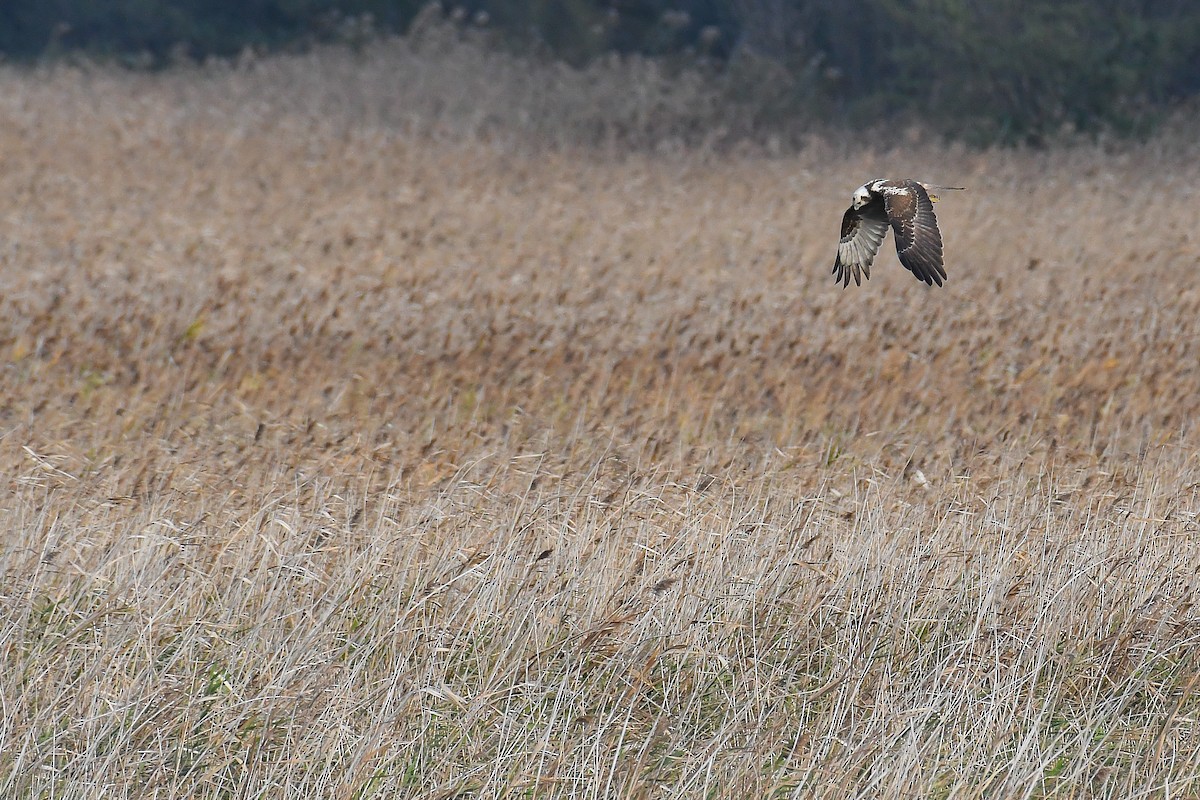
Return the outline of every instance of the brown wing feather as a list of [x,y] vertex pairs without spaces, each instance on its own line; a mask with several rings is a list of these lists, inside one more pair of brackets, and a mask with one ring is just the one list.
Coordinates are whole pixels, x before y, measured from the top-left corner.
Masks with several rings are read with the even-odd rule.
[[943,244],[931,201],[924,187],[914,181],[906,181],[884,192],[884,208],[895,235],[898,256],[902,264],[918,278],[928,284],[941,286],[946,277],[943,261]]
[[852,276],[857,286],[861,284],[861,276],[870,277],[870,268],[888,229],[888,218],[882,203],[877,200],[857,209],[850,207],[844,214],[841,229],[841,237],[833,270],[836,282],[841,282],[845,289]]

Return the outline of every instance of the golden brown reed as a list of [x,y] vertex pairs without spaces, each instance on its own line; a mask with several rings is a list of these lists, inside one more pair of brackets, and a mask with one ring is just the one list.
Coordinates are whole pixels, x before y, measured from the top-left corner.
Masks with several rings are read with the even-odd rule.
[[[1172,133],[1140,145],[981,153],[926,143],[861,150],[817,136],[793,154],[680,148],[673,132],[694,123],[649,98],[644,106],[604,93],[646,78],[617,65],[550,95],[521,88],[519,64],[454,46],[431,52],[392,42],[356,56],[333,52],[152,76],[69,69],[0,73],[0,352],[3,356],[0,459],[8,489],[0,510],[0,794],[17,797],[1181,797],[1200,787],[1197,578],[1200,244],[1194,229],[1199,147]],[[839,218],[855,185],[885,174],[970,186],[939,204],[950,282],[931,291],[900,269],[889,241],[868,284],[842,292],[829,275]],[[666,143],[622,155],[591,115],[628,103],[628,137]],[[491,67],[500,96],[474,73]]]

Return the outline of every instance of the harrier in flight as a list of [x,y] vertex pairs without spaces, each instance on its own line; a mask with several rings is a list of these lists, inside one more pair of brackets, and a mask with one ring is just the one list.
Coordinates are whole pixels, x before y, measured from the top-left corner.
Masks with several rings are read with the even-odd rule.
[[836,280],[847,287],[852,276],[857,286],[861,284],[861,276],[870,277],[870,268],[889,227],[894,231],[898,256],[902,265],[927,284],[941,286],[946,276],[943,261],[943,243],[932,206],[939,199],[932,189],[959,189],[963,187],[938,187],[911,180],[876,179],[861,186],[854,193],[851,207],[845,212],[841,227],[841,237],[833,270]]

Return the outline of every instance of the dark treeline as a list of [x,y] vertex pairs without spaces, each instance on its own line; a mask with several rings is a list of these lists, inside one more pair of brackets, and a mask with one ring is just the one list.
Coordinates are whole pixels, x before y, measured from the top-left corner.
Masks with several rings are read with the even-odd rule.
[[[833,0],[466,0],[441,3],[443,14],[463,25],[486,31],[496,46],[530,50],[580,66],[611,52],[659,57],[676,66],[702,66],[763,117],[814,116],[851,123],[885,117],[930,119],[942,129],[980,140],[1030,140],[1061,130],[1107,128],[1129,133],[1144,131],[1165,110],[1200,93],[1200,3],[1188,0]],[[249,47],[259,50],[302,48],[321,41],[359,41],[378,33],[404,33],[428,2],[422,0],[82,0],[8,0],[0,6],[0,51],[8,60],[29,61],[78,52],[149,68],[180,60],[234,55]]]

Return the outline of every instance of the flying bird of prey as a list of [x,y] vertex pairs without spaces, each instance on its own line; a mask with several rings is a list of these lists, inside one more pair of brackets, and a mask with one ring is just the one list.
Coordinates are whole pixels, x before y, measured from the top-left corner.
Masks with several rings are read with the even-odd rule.
[[894,231],[898,256],[902,265],[927,284],[941,286],[946,276],[943,261],[943,243],[932,206],[939,200],[933,189],[959,189],[963,188],[933,186],[909,179],[876,179],[855,190],[851,206],[844,214],[841,229],[841,237],[833,270],[836,281],[847,287],[852,276],[857,286],[861,284],[861,276],[870,277],[870,268],[889,227]]

